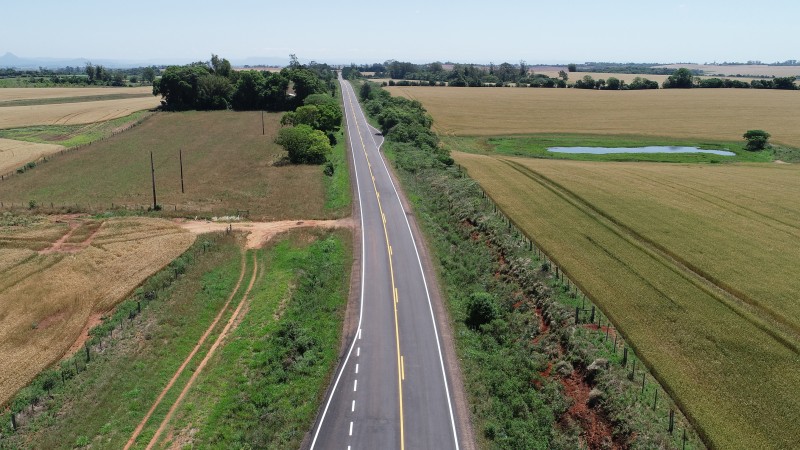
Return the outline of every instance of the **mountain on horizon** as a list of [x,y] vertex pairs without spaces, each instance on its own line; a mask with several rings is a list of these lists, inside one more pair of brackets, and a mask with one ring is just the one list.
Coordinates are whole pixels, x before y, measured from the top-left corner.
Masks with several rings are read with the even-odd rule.
[[[185,58],[156,58],[148,60],[140,60],[136,61],[124,60],[76,58],[28,57],[20,57],[11,52],[7,52],[0,57],[0,68],[14,68],[20,70],[44,68],[51,69],[63,68],[68,66],[75,67],[82,67],[89,63],[102,65],[106,67],[119,69],[154,65],[158,66],[180,64],[188,64],[196,60]],[[249,57],[237,59],[232,58],[231,63],[235,66],[284,66],[288,64],[288,58],[276,57]]]

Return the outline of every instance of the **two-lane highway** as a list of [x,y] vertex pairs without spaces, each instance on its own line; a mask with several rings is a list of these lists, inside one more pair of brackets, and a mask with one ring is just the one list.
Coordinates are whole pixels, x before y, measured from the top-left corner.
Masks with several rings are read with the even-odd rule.
[[310,448],[315,449],[459,449],[459,435],[441,342],[428,285],[409,219],[376,142],[374,129],[369,126],[351,85],[340,78],[359,206],[362,241],[361,287],[359,321],[352,343],[339,367],[314,429]]

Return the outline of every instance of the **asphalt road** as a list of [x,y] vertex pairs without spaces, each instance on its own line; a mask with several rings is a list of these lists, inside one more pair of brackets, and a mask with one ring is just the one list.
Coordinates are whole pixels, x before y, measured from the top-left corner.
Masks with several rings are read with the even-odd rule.
[[351,85],[340,78],[344,101],[344,110],[357,187],[362,235],[362,278],[359,321],[352,343],[336,371],[332,387],[315,424],[310,449],[459,449],[458,434],[450,380],[443,360],[441,343],[425,273],[410,222],[414,220],[404,209],[379,148],[383,140],[368,124]]

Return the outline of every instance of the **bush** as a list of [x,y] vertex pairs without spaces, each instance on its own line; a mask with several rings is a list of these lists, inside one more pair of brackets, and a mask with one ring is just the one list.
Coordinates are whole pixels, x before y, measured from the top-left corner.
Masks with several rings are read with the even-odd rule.
[[499,316],[498,308],[494,299],[491,295],[485,292],[477,292],[470,295],[467,304],[467,315],[465,322],[470,328],[477,329],[482,325],[490,323]]
[[770,134],[763,130],[749,130],[742,136],[747,142],[745,146],[747,150],[752,151],[759,151],[764,149],[769,146],[768,141]]
[[288,157],[291,163],[296,164],[320,164],[324,162],[332,150],[328,137],[322,131],[316,130],[307,125],[302,124],[295,127],[283,128],[279,132],[275,142],[283,147],[288,153]]

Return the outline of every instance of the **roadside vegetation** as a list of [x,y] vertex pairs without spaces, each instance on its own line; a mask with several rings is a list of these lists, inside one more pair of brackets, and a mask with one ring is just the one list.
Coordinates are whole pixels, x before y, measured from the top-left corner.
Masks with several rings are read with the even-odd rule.
[[[253,287],[232,330],[179,407],[158,445],[187,444],[210,446],[237,444],[261,448],[297,447],[313,419],[335,365],[349,285],[351,246],[349,233],[302,230],[285,234],[267,248],[241,252],[241,238],[226,233],[202,236],[186,255],[147,282],[99,326],[86,346],[91,349],[91,359],[85,360],[82,351],[45,374],[16,398],[10,411],[4,412],[0,440],[5,448],[70,448],[87,446],[121,448],[174,373],[230,296],[233,300],[212,332],[212,338],[219,334],[243,296],[252,272],[254,277]],[[213,338],[206,341],[152,415],[138,438],[136,448],[147,444],[210,347]],[[12,429],[10,415],[13,411],[16,431]]]
[[[641,383],[628,380],[630,361],[621,369],[622,348],[604,337],[609,325],[596,332],[575,323],[574,308],[583,301],[574,295],[547,258],[532,250],[525,239],[511,231],[511,224],[493,211],[475,182],[463,176],[453,165],[447,151],[438,146],[438,138],[430,129],[430,120],[418,102],[397,99],[374,87],[360,89],[365,108],[375,118],[386,134],[385,154],[393,161],[435,255],[456,338],[456,342],[480,447],[505,448],[575,449],[580,447],[627,446],[634,448],[681,448],[683,441],[678,432],[669,435],[666,417],[669,400],[662,396],[661,403],[644,401],[659,387],[650,384],[640,395]],[[400,117],[395,125],[387,127],[389,117]],[[702,446],[694,438],[688,446]]]

